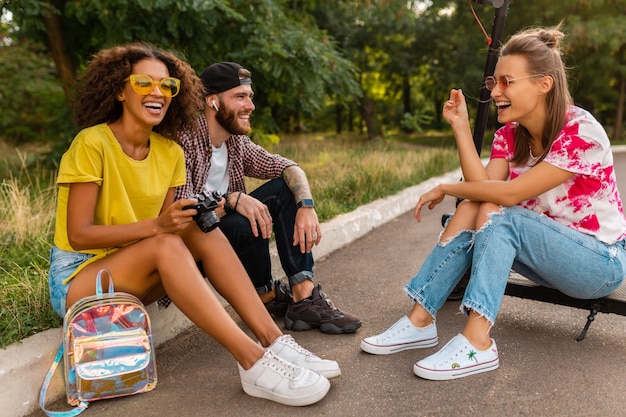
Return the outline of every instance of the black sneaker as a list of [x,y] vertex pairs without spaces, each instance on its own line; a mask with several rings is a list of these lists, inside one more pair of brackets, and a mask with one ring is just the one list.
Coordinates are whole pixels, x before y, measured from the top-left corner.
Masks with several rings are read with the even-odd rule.
[[301,301],[292,303],[288,306],[287,311],[284,317],[284,322],[287,329],[291,330],[300,331],[309,330],[317,327],[324,333],[338,334],[355,332],[361,325],[361,320],[349,314],[344,313],[337,309],[321,290],[321,286],[317,285],[313,290],[312,296]]
[[291,291],[288,285],[282,281],[278,280],[274,281],[275,298],[264,304],[269,313],[277,318],[281,318],[285,316],[288,306],[292,302],[292,298]]

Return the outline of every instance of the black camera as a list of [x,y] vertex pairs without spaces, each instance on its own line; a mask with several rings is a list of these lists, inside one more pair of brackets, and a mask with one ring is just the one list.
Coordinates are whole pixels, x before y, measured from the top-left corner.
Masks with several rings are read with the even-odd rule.
[[183,207],[183,210],[190,209],[196,209],[197,213],[193,218],[201,230],[205,233],[207,233],[216,228],[219,222],[219,218],[215,213],[218,203],[223,198],[219,191],[208,192],[204,191],[202,193],[190,196],[189,198],[198,200],[197,203]]

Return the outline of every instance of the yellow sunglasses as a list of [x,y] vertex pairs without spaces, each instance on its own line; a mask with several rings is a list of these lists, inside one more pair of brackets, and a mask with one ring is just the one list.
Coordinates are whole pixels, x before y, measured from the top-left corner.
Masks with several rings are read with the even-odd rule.
[[129,81],[131,86],[135,92],[141,95],[149,95],[154,89],[155,84],[158,85],[159,89],[164,96],[171,98],[176,96],[180,90],[180,80],[173,77],[167,77],[157,81],[148,75],[144,74],[132,74],[124,80],[124,82]]

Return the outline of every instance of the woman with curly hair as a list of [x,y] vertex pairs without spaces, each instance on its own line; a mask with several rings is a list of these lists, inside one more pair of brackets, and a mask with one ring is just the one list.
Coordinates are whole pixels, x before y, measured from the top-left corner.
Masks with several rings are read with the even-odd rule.
[[[173,53],[140,42],[104,49],[94,56],[79,81],[74,107],[76,124],[82,128],[61,160],[57,182],[59,187],[54,244],[52,249],[49,278],[52,306],[62,318],[67,308],[82,298],[95,293],[95,277],[99,270],[106,268],[114,278],[116,290],[135,295],[147,305],[167,295],[190,320],[225,347],[237,361],[243,390],[250,395],[296,406],[312,404],[325,396],[330,386],[326,377],[338,376],[340,372],[336,362],[319,358],[300,346],[288,335],[283,335],[259,299],[244,269],[228,241],[217,227],[202,233],[193,218],[198,210],[184,207],[197,203],[197,199],[174,200],[175,188],[185,183],[185,163],[182,149],[174,140],[180,130],[195,118],[202,107],[203,87],[192,68]],[[258,343],[245,334],[226,311],[199,271],[196,261],[201,261],[212,284],[236,310],[258,339]],[[212,250],[200,250],[200,245],[208,245]]]
[[411,311],[385,332],[362,340],[361,349],[372,354],[388,354],[407,349],[432,347],[438,343],[435,315],[470,266],[470,278],[461,305],[461,311],[468,316],[464,329],[436,353],[417,362],[413,368],[415,374],[425,379],[444,380],[458,378],[497,369],[499,365],[498,350],[490,332],[500,307],[511,268],[543,286],[556,289],[572,297],[583,299],[601,298],[616,290],[626,275],[626,220],[617,186],[609,140],[603,128],[590,113],[574,105],[568,89],[566,74],[559,47],[564,34],[557,28],[530,28],[516,34],[502,46],[494,75],[486,78],[485,83],[497,110],[498,121],[504,125],[495,134],[489,163],[484,167],[474,147],[465,99],[460,90],[453,90],[443,109],[443,116],[452,127],[458,148],[464,182],[440,185],[421,196],[413,213],[420,222],[420,211],[425,206],[432,209],[448,195],[463,199],[418,273],[404,288],[415,303]]

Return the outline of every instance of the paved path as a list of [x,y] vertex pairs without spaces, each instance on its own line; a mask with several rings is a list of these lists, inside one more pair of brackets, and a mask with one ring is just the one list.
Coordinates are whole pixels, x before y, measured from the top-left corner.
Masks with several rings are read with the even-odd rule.
[[[317,331],[295,333],[294,337],[304,346],[321,355],[338,361],[344,374],[332,382],[331,392],[320,402],[305,408],[291,408],[244,395],[240,385],[236,363],[224,348],[195,328],[162,345],[157,351],[159,380],[157,389],[150,393],[126,398],[95,402],[84,414],[92,417],[129,415],[142,416],[271,416],[275,417],[338,416],[384,417],[401,416],[626,416],[624,400],[626,350],[626,317],[599,313],[582,343],[575,340],[586,320],[587,311],[532,301],[506,297],[492,334],[497,341],[500,352],[500,366],[498,370],[454,381],[433,382],[417,378],[412,372],[413,362],[435,352],[436,348],[408,351],[389,356],[374,356],[361,352],[358,346],[361,338],[382,331],[410,309],[410,304],[401,287],[417,270],[439,234],[441,214],[453,209],[453,199],[447,199],[440,207],[426,215],[423,223],[417,224],[407,212],[316,263],[316,279],[339,307],[363,318],[363,327],[354,335],[324,335]],[[440,340],[444,343],[462,329],[464,318],[458,314],[458,302],[448,302],[437,316]],[[615,154],[622,195],[626,197],[626,153]],[[67,409],[64,399],[49,405],[54,409]],[[32,416],[44,416],[40,411]]]

